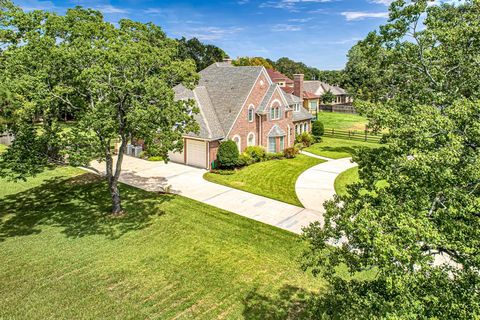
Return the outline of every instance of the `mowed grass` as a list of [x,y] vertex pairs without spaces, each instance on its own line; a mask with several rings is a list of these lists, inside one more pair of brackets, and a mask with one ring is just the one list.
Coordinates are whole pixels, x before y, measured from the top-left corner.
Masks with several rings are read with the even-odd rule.
[[0,319],[246,319],[285,318],[290,310],[299,310],[297,302],[290,302],[295,297],[304,297],[325,287],[323,281],[301,271],[297,260],[303,248],[298,236],[180,196],[162,195],[120,185],[126,216],[121,218],[109,218],[110,201],[105,183],[95,176],[73,168],[63,168],[40,175],[14,191],[11,184],[0,180],[0,295]]
[[339,195],[343,196],[347,195],[347,186],[355,182],[359,181],[359,178],[358,167],[353,167],[339,174],[335,180],[334,184],[335,192]]
[[235,171],[232,175],[222,175],[215,173],[205,173],[204,178],[209,181],[252,193],[299,206],[302,206],[296,195],[295,188],[296,181],[299,175],[309,168],[323,162],[322,160],[302,155],[298,155],[295,159],[273,160],[257,163]]
[[348,130],[365,130],[366,123],[368,122],[366,118],[356,114],[351,114],[328,112],[319,112],[318,115],[318,119],[323,123],[325,128],[331,129]]
[[304,149],[306,151],[317,155],[326,157],[334,159],[338,159],[342,158],[351,157],[354,151],[359,148],[363,147],[372,148],[376,148],[382,146],[376,143],[353,140],[342,139],[327,137],[322,137],[322,141]]

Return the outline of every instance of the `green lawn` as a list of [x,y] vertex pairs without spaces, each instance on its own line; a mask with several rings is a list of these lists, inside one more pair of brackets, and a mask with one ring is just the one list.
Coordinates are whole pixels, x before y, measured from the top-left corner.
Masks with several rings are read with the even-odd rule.
[[311,153],[322,156],[334,159],[338,159],[342,158],[351,157],[354,150],[360,147],[364,147],[375,148],[380,146],[380,144],[370,142],[342,139],[326,137],[322,137],[322,142],[313,145],[303,150]]
[[352,183],[359,181],[358,167],[354,167],[347,170],[343,172],[336,178],[334,183],[335,191],[338,195],[342,195],[342,196],[347,194],[347,186]]
[[331,129],[348,130],[365,130],[365,126],[367,123],[367,119],[359,115],[354,114],[350,114],[327,112],[320,112],[318,115],[318,119],[324,124],[325,128]]
[[257,163],[238,170],[234,174],[228,175],[222,175],[214,173],[205,173],[204,178],[209,181],[245,191],[288,203],[299,206],[302,206],[296,195],[295,188],[295,184],[298,177],[304,171],[313,166],[325,161],[318,159],[302,155],[298,155],[295,159],[274,160]]
[[[0,319],[267,319],[287,318],[285,310],[299,310],[298,303],[314,290],[324,288],[324,282],[300,271],[298,260],[303,245],[295,235],[183,197],[156,194],[121,185],[121,190],[127,215],[122,218],[108,218],[110,205],[105,183],[92,175],[70,167],[50,171],[16,187],[0,179]],[[300,157],[294,161],[287,160],[260,164],[266,168],[270,166],[290,172],[290,179],[300,167],[314,164],[314,159]],[[256,182],[265,186],[269,186],[268,177],[280,183],[278,187],[291,180],[275,179],[274,173],[270,172],[267,178]],[[288,318],[302,318],[297,313]],[[281,170],[280,175],[287,179]]]

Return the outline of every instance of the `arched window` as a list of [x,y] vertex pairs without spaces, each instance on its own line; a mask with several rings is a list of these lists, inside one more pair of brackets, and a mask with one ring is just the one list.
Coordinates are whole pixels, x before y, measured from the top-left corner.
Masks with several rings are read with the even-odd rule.
[[300,134],[300,127],[297,123],[295,126],[296,134]]
[[248,109],[248,120],[249,122],[253,122],[254,120],[254,106],[252,105],[250,105]]
[[255,144],[255,134],[252,132],[251,131],[248,135],[247,140],[247,145],[250,146],[254,146]]
[[307,123],[304,123],[304,132],[308,132],[308,127]]
[[272,120],[276,120],[281,118],[281,111],[278,100],[276,100],[271,104],[270,111],[270,119]]
[[241,145],[241,140],[240,136],[236,135],[233,138],[233,140],[236,144],[239,151],[240,152],[242,152]]

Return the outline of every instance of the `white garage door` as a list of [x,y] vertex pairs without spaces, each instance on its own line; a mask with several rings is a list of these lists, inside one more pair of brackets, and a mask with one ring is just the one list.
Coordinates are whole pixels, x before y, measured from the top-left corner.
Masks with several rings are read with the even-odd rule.
[[200,141],[187,139],[186,141],[187,157],[187,164],[190,165],[198,167],[205,168],[206,166],[206,144],[204,141]]

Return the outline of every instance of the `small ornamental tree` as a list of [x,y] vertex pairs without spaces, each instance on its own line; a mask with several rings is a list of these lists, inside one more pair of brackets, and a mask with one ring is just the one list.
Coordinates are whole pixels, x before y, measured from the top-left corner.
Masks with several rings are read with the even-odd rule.
[[[177,42],[168,38],[158,26],[120,19],[117,27],[104,20],[101,12],[80,8],[71,9],[63,16],[39,10],[25,12],[8,1],[0,1],[0,92],[4,93],[1,103],[0,116],[8,121],[8,128],[16,137],[12,146],[1,156],[0,173],[14,178],[23,178],[41,171],[49,166],[66,164],[75,166],[88,164],[94,159],[106,162],[106,178],[112,202],[112,214],[119,214],[123,212],[118,184],[127,142],[133,137],[147,141],[159,141],[159,155],[166,159],[168,151],[182,149],[181,138],[184,133],[198,130],[192,114],[196,112],[191,101],[175,101],[172,87],[180,83],[192,88],[198,78],[193,60],[182,61],[177,59]],[[66,111],[75,118],[68,130],[63,130],[59,123]],[[120,142],[118,157],[114,157],[112,147],[116,141]]]
[[312,135],[316,138],[320,138],[324,133],[324,126],[322,122],[318,120],[313,122],[312,123]]
[[330,104],[331,103],[335,100],[335,95],[329,90],[322,94],[321,98],[320,98],[322,103],[326,104]]
[[239,151],[237,146],[235,142],[231,140],[227,140],[220,143],[217,155],[217,160],[221,168],[230,169],[236,167],[239,163]]

